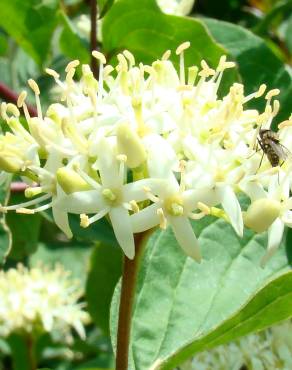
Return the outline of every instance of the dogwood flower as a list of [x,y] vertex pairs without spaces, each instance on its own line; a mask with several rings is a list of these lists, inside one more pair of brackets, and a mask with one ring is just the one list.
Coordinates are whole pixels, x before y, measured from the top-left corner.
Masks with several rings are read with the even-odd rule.
[[88,313],[83,310],[83,303],[77,303],[82,294],[78,282],[72,280],[67,272],[60,265],[51,270],[42,266],[36,267],[29,269],[20,264],[15,268],[11,268],[6,271],[0,271],[0,297],[1,301],[0,314],[0,333],[1,337],[6,337],[13,333],[19,332],[33,335],[42,332],[50,332],[54,338],[62,341],[67,340],[72,340],[71,327],[74,328],[81,338],[85,338],[85,334],[84,325],[90,321]]
[[[264,84],[258,90],[246,95],[242,84],[233,83],[227,94],[221,98],[218,92],[224,71],[236,65],[222,56],[216,66],[210,66],[203,60],[199,66],[185,67],[184,54],[191,44],[186,41],[175,50],[179,60],[178,73],[170,59],[171,52],[167,50],[160,59],[149,65],[137,64],[133,55],[128,51],[118,54],[116,67],[106,64],[105,56],[96,50],[92,53],[99,63],[99,79],[95,79],[89,66],[74,60],[67,65],[64,81],[55,70],[45,70],[55,80],[61,98],[49,106],[46,112],[42,112],[39,88],[35,81],[29,79],[29,85],[35,95],[38,116],[30,117],[25,101],[27,92],[20,93],[17,105],[1,103],[1,115],[8,124],[10,131],[0,136],[0,169],[4,173],[17,174],[29,185],[24,194],[30,199],[22,204],[1,206],[1,212],[13,211],[28,213],[40,212],[51,208],[55,222],[68,237],[72,236],[69,223],[69,213],[79,214],[81,226],[87,227],[105,216],[110,222],[118,242],[129,259],[135,255],[134,234],[159,226],[164,229],[169,223],[179,244],[188,255],[198,261],[202,259],[198,241],[189,219],[197,220],[210,214],[222,218],[231,224],[237,234],[242,237],[244,225],[258,232],[269,231],[268,251],[264,263],[278,246],[282,236],[284,225],[290,226],[291,222],[289,192],[291,188],[291,166],[287,154],[285,163],[279,160],[280,165],[274,168],[267,155],[267,146],[264,151],[258,145],[260,129],[270,130],[272,121],[279,110],[278,89],[267,91]],[[279,147],[292,151],[292,142],[288,138],[292,125],[291,117],[279,125]],[[245,107],[249,100],[264,97],[266,102],[263,112]],[[249,209],[243,214],[238,197],[243,192],[251,201]],[[19,119],[21,108],[24,112],[28,130],[23,127]],[[81,72],[80,82],[74,79],[77,67]],[[268,150],[276,150],[269,141]]]

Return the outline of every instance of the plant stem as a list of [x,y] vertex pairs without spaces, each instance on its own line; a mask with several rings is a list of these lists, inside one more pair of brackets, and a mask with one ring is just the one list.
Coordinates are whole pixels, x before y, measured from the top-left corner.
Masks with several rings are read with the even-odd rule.
[[35,355],[35,343],[33,338],[32,335],[28,335],[27,338],[27,342],[26,340],[27,345],[28,357],[29,364],[29,368],[32,370],[37,370],[37,363]]
[[143,242],[146,233],[135,234],[135,256],[133,260],[131,260],[126,257],[124,259],[120,302],[119,313],[117,336],[116,365],[115,370],[128,370],[128,361],[130,338],[132,313],[135,295],[135,291],[137,276],[138,272],[144,244]]
[[[18,96],[16,93],[3,83],[0,82],[0,97],[4,100],[16,104],[18,97]],[[30,105],[27,105],[27,106],[29,113],[32,117],[36,117],[37,116],[37,112],[36,108]]]
[[[91,21],[90,42],[90,51],[97,50],[97,15],[98,11],[97,6],[97,0],[90,0],[90,10]],[[93,74],[95,78],[98,78],[98,73],[97,60],[91,55],[91,67]]]

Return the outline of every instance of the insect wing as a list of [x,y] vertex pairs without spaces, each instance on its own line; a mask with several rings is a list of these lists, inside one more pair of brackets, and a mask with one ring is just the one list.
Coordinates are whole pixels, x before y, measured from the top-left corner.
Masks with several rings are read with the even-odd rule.
[[280,160],[284,161],[289,158],[290,161],[292,158],[292,154],[286,147],[279,143],[272,140],[271,141],[270,139],[269,144],[272,149],[276,154],[279,158]]

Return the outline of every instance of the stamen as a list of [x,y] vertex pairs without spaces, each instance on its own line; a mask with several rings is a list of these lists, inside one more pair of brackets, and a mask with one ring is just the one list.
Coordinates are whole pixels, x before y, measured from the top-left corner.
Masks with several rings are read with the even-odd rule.
[[258,91],[255,92],[248,95],[244,98],[243,103],[245,103],[249,101],[254,98],[258,98],[262,96],[265,92],[267,86],[264,84],[262,84],[258,90]]
[[160,225],[159,225],[161,229],[166,229],[167,225],[167,220],[165,216],[162,208],[160,208],[157,210],[157,214],[159,217],[160,221]]
[[11,114],[17,118],[20,116],[20,113],[18,109],[14,104],[10,103],[8,103],[6,107],[6,112],[8,112],[13,113]]
[[42,112],[40,100],[39,94],[40,96],[40,91],[38,86],[36,82],[32,79],[29,79],[28,82],[29,87],[34,91],[35,95],[36,104],[38,116],[42,121],[43,117]]
[[86,214],[81,214],[80,217],[80,226],[84,228],[86,228],[90,225],[89,218]]
[[197,208],[205,214],[205,215],[209,215],[211,212],[211,211],[210,207],[206,205],[206,204],[202,202],[198,202],[197,204]]
[[103,72],[104,64],[106,64],[106,59],[104,55],[96,50],[95,50],[91,52],[94,58],[95,57],[99,62],[99,72],[98,91],[98,98],[99,102],[102,98],[103,94]]
[[36,186],[38,187],[30,187],[26,188],[24,192],[25,196],[25,197],[30,198],[31,198],[42,193],[43,192],[43,188],[40,186]]
[[269,91],[266,95],[265,99],[267,100],[271,100],[271,98],[280,94],[280,90],[278,89],[273,89]]
[[26,91],[22,91],[19,95],[17,101],[17,105],[20,109],[22,107],[25,102],[26,96],[27,98],[27,93]]
[[101,188],[101,185],[88,175],[82,170],[80,168],[76,163],[74,166],[73,164],[73,169],[80,175],[82,179],[90,185],[93,189],[98,190]]
[[80,63],[80,61],[76,59],[77,60],[74,60],[68,63],[65,69],[65,72],[68,73],[73,69],[75,70],[76,68]]
[[100,52],[96,50],[93,50],[92,53],[93,57],[100,61],[100,63],[105,64],[106,64],[106,59],[104,55]]
[[25,208],[42,202],[50,198],[51,198],[51,196],[50,194],[46,194],[36,199],[26,202],[15,205],[7,206],[1,208],[5,211],[9,211],[16,210],[20,208]]
[[187,84],[193,86],[195,82],[198,72],[198,68],[197,66],[193,66],[188,68],[188,80]]
[[145,186],[144,185],[143,189],[145,192],[149,200],[150,200],[154,203],[156,203],[160,201],[159,197],[156,196],[152,193],[150,188]]
[[164,51],[166,52],[162,55],[161,60],[164,61],[168,60],[171,54],[171,50],[166,50],[168,51]]
[[52,202],[49,203],[34,209],[22,208],[16,209],[16,213],[33,214],[44,211],[52,207]]
[[126,50],[123,51],[124,56],[128,59],[129,63],[129,66],[130,68],[134,66],[135,64],[135,60],[134,56],[130,51]]
[[51,76],[55,79],[59,79],[60,75],[54,70],[49,68],[46,68],[45,71],[47,74]]
[[136,201],[134,200],[132,200],[128,203],[130,203],[132,210],[134,213],[138,213],[139,211],[139,207]]
[[89,218],[88,217],[86,214],[81,214],[80,217],[80,226],[84,228],[88,227],[90,225],[96,221],[97,221],[102,218],[109,212],[109,208],[106,208],[102,210],[95,215]]
[[120,162],[119,169],[119,178],[121,183],[123,184],[124,182],[125,168],[125,164],[127,160],[127,156],[123,154],[120,154],[116,157],[119,162]]
[[182,43],[176,50],[176,54],[180,56],[180,81],[182,85],[185,85],[185,74],[184,57],[184,50],[185,50],[190,47],[190,42],[187,41],[187,42]]
[[201,219],[207,215],[203,212],[198,213],[194,213],[190,212],[188,215],[188,217],[194,220],[198,220]]
[[186,187],[185,175],[186,173],[186,162],[185,160],[181,160],[179,164],[180,174],[181,172],[180,184],[179,189],[180,192],[184,192]]

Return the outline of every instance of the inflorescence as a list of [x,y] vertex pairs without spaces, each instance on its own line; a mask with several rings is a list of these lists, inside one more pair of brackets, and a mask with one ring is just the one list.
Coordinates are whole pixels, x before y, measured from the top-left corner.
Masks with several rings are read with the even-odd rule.
[[[22,204],[1,207],[2,212],[13,211],[24,213],[35,213],[51,208],[55,222],[68,237],[72,236],[68,220],[68,213],[80,214],[81,226],[87,227],[105,216],[109,218],[118,241],[128,258],[133,258],[135,253],[133,234],[145,231],[158,225],[163,228],[170,224],[178,242],[186,253],[197,261],[201,260],[199,245],[190,222],[211,214],[223,218],[229,222],[240,237],[243,233],[244,225],[258,232],[268,231],[268,249],[261,263],[266,262],[280,244],[285,225],[292,226],[292,200],[290,193],[292,182],[291,161],[287,160],[279,166],[273,167],[265,154],[257,145],[259,130],[270,129],[272,121],[279,109],[279,101],[274,98],[280,91],[276,89],[266,92],[266,86],[262,84],[256,92],[245,96],[243,84],[234,83],[225,97],[219,99],[218,90],[224,70],[235,67],[235,63],[227,61],[225,55],[220,58],[217,68],[213,69],[203,60],[200,68],[195,66],[184,68],[184,51],[191,45],[187,41],[176,49],[180,59],[179,74],[169,59],[170,51],[165,52],[161,59],[149,65],[136,64],[134,56],[127,50],[117,56],[118,63],[115,68],[107,64],[104,55],[96,51],[92,54],[99,60],[99,80],[95,80],[89,65],[81,65],[82,77],[78,83],[73,79],[80,61],[71,61],[66,68],[66,79],[62,80],[56,71],[47,68],[47,73],[53,77],[60,90],[60,101],[49,106],[45,114],[42,112],[39,87],[34,80],[27,81],[35,95],[38,117],[30,117],[25,100],[27,95],[25,91],[20,94],[17,105],[2,103],[1,113],[10,130],[0,137],[0,167],[3,172],[16,174],[27,180],[26,198],[32,198]],[[279,125],[279,140],[288,150],[292,150],[292,117]],[[262,97],[267,101],[263,112],[246,108],[247,102]],[[238,198],[242,192],[250,199],[250,207],[243,213]],[[20,108],[24,113],[28,127],[27,131],[20,121]]]

